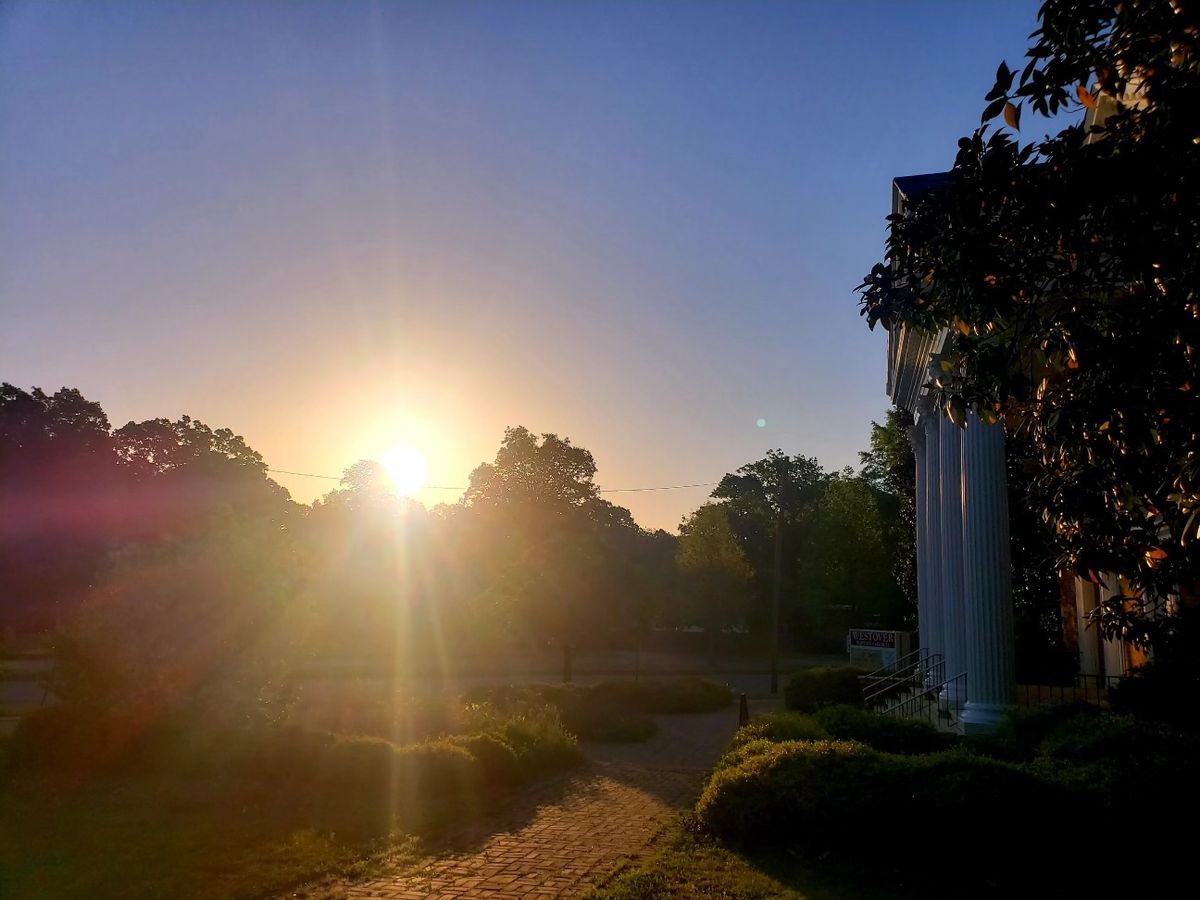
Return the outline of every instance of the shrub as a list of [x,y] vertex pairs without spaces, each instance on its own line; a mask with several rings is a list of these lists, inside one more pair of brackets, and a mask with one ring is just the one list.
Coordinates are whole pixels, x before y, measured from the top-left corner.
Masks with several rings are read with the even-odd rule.
[[[902,854],[912,849],[904,842],[863,842],[863,825],[882,816],[902,817],[915,811],[935,822],[955,822],[957,827],[939,831],[939,847],[948,850],[966,850],[955,843],[980,834],[999,837],[1018,820],[1030,820],[1030,812],[1055,799],[1059,789],[1018,766],[957,751],[919,756],[903,756],[881,753],[854,741],[827,740],[781,742],[755,741],[736,749],[722,760],[696,805],[700,821],[715,834],[736,844],[797,844],[856,855],[885,854],[890,846]],[[1037,820],[1021,827],[1037,831]]]
[[518,782],[523,775],[517,755],[513,747],[500,736],[489,733],[476,733],[468,735],[455,736],[448,738],[449,742],[467,751],[479,763],[484,781],[490,784],[508,785]]
[[736,844],[745,844],[848,839],[851,832],[880,811],[875,805],[890,800],[868,789],[880,780],[873,774],[880,762],[879,755],[863,745],[844,741],[796,741],[774,742],[759,740],[743,746],[725,757],[700,796],[696,809],[700,821],[715,834]]
[[898,754],[926,754],[947,749],[955,740],[953,736],[939,732],[932,724],[924,720],[891,717],[854,707],[842,705],[822,708],[814,714],[815,722],[833,738],[858,741],[878,750]]
[[1115,711],[1151,720],[1164,722],[1182,731],[1195,732],[1200,730],[1200,723],[1194,714],[1195,698],[1200,690],[1200,671],[1193,659],[1171,665],[1159,663],[1143,666],[1113,686],[1108,693]]
[[598,694],[594,688],[559,685],[534,684],[479,689],[468,694],[466,698],[480,707],[487,707],[499,714],[520,715],[536,709],[553,708],[566,729],[581,740],[622,742],[643,741],[656,734],[657,727],[651,720],[619,704],[613,695]]
[[846,666],[833,668],[825,667],[815,667],[799,671],[790,678],[785,688],[785,704],[788,709],[804,712],[812,712],[825,706],[840,705],[861,706],[861,690],[859,678],[867,672],[858,668]]
[[755,717],[749,724],[739,729],[734,737],[731,747],[736,749],[758,740],[764,740],[776,742],[802,740],[825,740],[831,736],[812,717],[798,713],[780,712]]
[[1102,760],[1125,760],[1161,752],[1170,740],[1170,733],[1162,727],[1122,715],[1077,715],[1063,721],[1040,742],[1038,754],[1047,758],[1091,762]]
[[1087,719],[1101,715],[1100,709],[1094,705],[1081,702],[1060,704],[1011,709],[1005,715],[998,728],[993,733],[969,735],[961,739],[961,744],[974,753],[1011,762],[1029,762],[1035,759],[1043,742],[1065,722],[1074,719]]
[[148,722],[133,710],[105,714],[74,706],[60,705],[36,710],[24,716],[9,739],[4,764],[14,770],[36,771],[41,773],[54,772],[61,776],[75,778],[112,767],[126,760],[130,751],[147,730]]
[[556,711],[549,707],[542,708],[510,716],[500,724],[497,733],[513,750],[520,773],[527,777],[546,771],[575,764],[581,757],[575,736],[568,732]]

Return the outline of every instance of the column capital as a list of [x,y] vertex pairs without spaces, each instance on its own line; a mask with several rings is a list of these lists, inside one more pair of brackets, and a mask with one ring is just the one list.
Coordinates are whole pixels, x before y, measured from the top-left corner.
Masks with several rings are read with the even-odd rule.
[[915,453],[918,453],[924,449],[925,443],[925,429],[919,424],[915,423],[904,427],[910,444]]
[[932,420],[943,417],[936,402],[936,398],[934,394],[927,392],[920,395],[914,409],[915,423],[917,427],[926,427]]

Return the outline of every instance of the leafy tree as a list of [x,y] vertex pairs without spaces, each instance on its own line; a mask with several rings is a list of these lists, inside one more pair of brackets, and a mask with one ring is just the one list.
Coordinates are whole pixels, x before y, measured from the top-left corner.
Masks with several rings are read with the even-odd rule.
[[906,618],[914,621],[917,602],[915,483],[915,459],[907,431],[913,424],[911,414],[898,408],[888,410],[884,425],[871,422],[870,450],[859,453],[861,465],[860,475],[870,485],[895,499],[895,553],[891,571],[906,600]]
[[758,630],[767,631],[769,599],[774,588],[775,534],[780,534],[781,575],[779,588],[782,596],[784,622],[796,626],[813,621],[811,598],[802,596],[801,583],[811,569],[811,561],[806,554],[810,531],[815,525],[812,514],[823,489],[826,475],[815,458],[798,455],[792,457],[777,449],[769,451],[763,459],[744,465],[734,474],[725,475],[711,494],[713,498],[726,501],[731,525],[753,570],[754,593],[758,599],[756,615]]
[[[813,516],[821,524],[811,534],[812,569],[811,589],[819,599],[819,605],[832,610],[843,610],[848,616],[845,625],[878,623],[881,627],[899,626],[903,623],[904,603],[893,572],[896,563],[899,526],[894,511],[894,500],[848,470],[829,478]],[[893,514],[886,517],[882,507],[886,501],[892,501]]]
[[242,725],[281,721],[291,699],[289,675],[307,631],[298,605],[295,558],[290,536],[267,523],[228,518],[222,525],[198,535],[127,545],[114,554],[94,588],[56,637],[57,662],[51,684],[68,709],[94,730],[79,736],[102,753],[117,753],[183,709],[200,713],[211,724]]
[[127,501],[131,481],[117,458],[108,418],[99,404],[86,399],[78,390],[63,388],[50,396],[37,387],[28,392],[7,383],[0,386],[0,580],[4,595],[0,610],[0,625],[24,631],[43,631],[70,614],[93,581],[108,551],[137,524],[136,511]]
[[946,185],[919,198],[890,223],[885,262],[875,266],[860,287],[867,322],[951,333],[933,387],[946,413],[959,422],[968,408],[1026,438],[1037,464],[1028,499],[1053,532],[1061,565],[1094,577],[1105,570],[1124,576],[1142,600],[1113,602],[1102,613],[1104,631],[1165,650],[1177,623],[1166,600],[1175,590],[1194,593],[1200,542],[1200,459],[1193,450],[1200,443],[1199,348],[1200,145],[1196,143],[1195,109],[1200,108],[1200,35],[1190,3],[1050,0],[1042,6],[1027,63],[1018,75],[1002,63],[982,117],[987,122],[1002,115],[1010,130],[1020,126],[1022,110],[1042,117],[1090,112],[1086,119],[1024,146],[1007,130],[986,125],[962,140]]
[[583,635],[607,631],[612,619],[605,613],[617,604],[612,576],[621,539],[638,531],[628,511],[600,499],[594,480],[596,466],[591,453],[554,434],[543,434],[540,439],[524,427],[507,428],[494,464],[482,464],[472,474],[461,505],[472,512],[477,535],[484,544],[479,555],[489,594],[510,611],[510,624],[534,635],[553,638],[564,651],[564,678],[570,678],[572,648]]
[[559,512],[582,507],[598,499],[598,489],[594,482],[596,466],[591,453],[554,434],[543,434],[540,440],[525,427],[508,427],[493,464],[483,463],[472,472],[463,500],[464,505],[476,508],[487,507],[523,508]]
[[705,503],[681,523],[677,552],[678,564],[686,579],[686,602],[680,611],[690,622],[702,622],[709,637],[710,656],[715,654],[715,636],[725,627],[744,624],[748,584],[753,572],[731,527],[726,504]]
[[427,641],[429,625],[425,618],[430,599],[428,570],[432,562],[428,516],[420,503],[398,495],[384,468],[375,461],[359,460],[345,470],[338,487],[313,503],[304,516],[302,529],[307,588],[322,619],[318,652],[382,669],[413,665]]
[[178,536],[206,531],[215,518],[231,515],[252,519],[269,519],[284,527],[296,511],[287,491],[268,477],[267,466],[261,455],[246,444],[243,438],[226,428],[215,429],[186,415],[174,421],[162,418],[129,423],[113,433],[116,452],[136,483],[128,501],[137,507],[144,537]]

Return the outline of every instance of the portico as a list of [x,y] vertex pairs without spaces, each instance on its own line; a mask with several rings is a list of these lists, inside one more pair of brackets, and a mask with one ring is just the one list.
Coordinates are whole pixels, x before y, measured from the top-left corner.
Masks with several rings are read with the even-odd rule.
[[[926,386],[931,380],[930,365],[949,337],[948,332],[928,335],[896,323],[889,332],[888,392],[894,404],[915,416],[910,435],[916,461],[916,525],[919,637],[921,648],[944,659],[944,667],[927,687],[937,688],[948,705],[962,709],[962,721],[967,731],[993,729],[1015,698],[1015,666],[1006,467],[1003,424],[987,424],[971,411],[963,424],[954,424],[936,405]],[[893,184],[893,212],[901,212],[906,198],[936,185],[942,175],[897,178]]]

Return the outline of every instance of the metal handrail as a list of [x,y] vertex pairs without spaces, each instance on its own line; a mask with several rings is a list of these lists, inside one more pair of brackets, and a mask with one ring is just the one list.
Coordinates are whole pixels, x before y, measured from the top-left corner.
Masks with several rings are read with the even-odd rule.
[[920,647],[897,660],[893,663],[866,674],[861,678],[869,679],[889,673],[893,673],[897,671],[908,664],[909,660],[922,657],[929,654],[929,648],[925,647]]
[[863,676],[863,681],[867,683],[863,690],[863,704],[869,707],[876,698],[914,684],[923,684],[930,680],[940,680],[944,675],[944,656],[939,653],[930,653],[926,648],[922,648],[927,654],[914,665],[910,664],[904,672],[897,671],[888,675],[877,675],[870,681],[871,676]]
[[1107,702],[1106,692],[1122,681],[1124,676],[1079,673],[1072,677],[1073,684],[1065,685],[1017,684],[1016,701],[1018,706],[1033,706],[1045,703],[1083,703],[1101,706]]
[[940,701],[941,695],[944,689],[961,686],[961,690],[951,690],[946,692],[954,699],[947,705],[946,712],[948,718],[953,719],[958,718],[961,712],[962,702],[959,698],[966,697],[967,676],[964,671],[952,677],[945,678],[898,703],[883,710],[883,714],[898,717],[909,717],[920,703],[926,712],[932,706],[938,706],[939,715],[942,711]]

